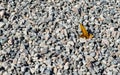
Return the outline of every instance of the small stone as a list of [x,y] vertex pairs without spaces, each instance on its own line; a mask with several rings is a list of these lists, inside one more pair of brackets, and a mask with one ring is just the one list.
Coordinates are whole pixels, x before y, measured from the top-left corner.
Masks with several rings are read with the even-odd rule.
[[96,54],[95,52],[90,52],[90,56],[94,57]]
[[80,42],[82,43],[86,42],[86,39],[84,38],[80,38]]
[[120,32],[120,28],[118,28],[119,33]]
[[48,40],[50,36],[48,33],[45,35],[45,40]]
[[111,61],[112,66],[113,65],[117,65],[118,64],[117,60],[112,60],[114,61]]
[[47,69],[46,71],[45,69],[45,74],[48,75],[50,75],[51,71]]
[[115,31],[112,32],[112,37],[116,37],[117,32]]
[[88,55],[84,56],[86,57],[86,61],[94,61],[94,58],[92,56]]
[[87,75],[91,75],[90,72],[87,72]]
[[[118,32],[116,36],[117,39],[118,37],[118,40],[120,36],[120,32]],[[120,42],[119,41],[119,43],[120,43]]]
[[67,44],[69,47],[70,45],[73,46],[74,44],[74,42],[72,41],[68,41]]
[[113,75],[111,71],[108,71],[107,75]]
[[37,70],[38,69],[40,65],[37,63],[35,66],[35,70]]
[[120,50],[120,45],[118,45],[118,50]]
[[0,71],[0,75],[4,74],[2,73],[4,72]]
[[91,20],[93,23],[95,19],[95,18],[96,17],[91,17],[90,21]]
[[56,50],[60,50],[60,46],[56,46],[55,48]]
[[0,28],[2,28],[5,24],[6,23],[0,22]]
[[51,66],[51,59],[47,59],[46,61],[45,59],[45,63],[48,65],[46,66]]
[[74,0],[67,0],[72,3]]
[[57,68],[55,67],[54,66],[53,70],[55,74],[56,75],[57,73]]
[[4,10],[1,10],[0,13],[0,18],[2,18],[4,14]]
[[61,29],[57,29],[56,32],[57,34],[60,33]]
[[26,67],[24,65],[22,68],[21,66],[21,71],[24,72],[25,72]]
[[69,67],[69,63],[67,61],[64,66],[64,69],[68,69]]
[[6,71],[2,74],[5,75],[7,75],[10,74],[6,72]]
[[68,18],[67,23],[71,23],[71,20],[69,19]]
[[0,37],[0,43],[3,44],[9,39],[6,37]]
[[110,27],[109,31],[110,29],[110,31],[114,31],[114,27]]
[[60,71],[59,69],[56,75],[62,75],[62,73]]
[[103,21],[105,19],[101,13],[99,20],[99,21]]
[[79,5],[75,5],[72,9],[72,11],[76,12],[74,13],[79,13]]
[[88,20],[88,15],[84,15],[84,19],[87,20]]
[[4,10],[5,8],[4,7],[0,5],[0,10]]
[[63,33],[67,38],[68,35],[66,29],[64,29],[63,32]]
[[109,45],[109,43],[108,39],[104,38],[103,40],[102,38],[102,43],[108,45]]
[[102,54],[105,54],[106,50],[105,48],[102,48],[101,51]]
[[41,65],[40,70],[43,75],[43,71],[44,72],[46,68],[43,66],[42,67]]
[[45,41],[41,42],[40,46],[42,47],[46,47]]
[[30,68],[30,70],[32,74],[35,73],[36,69],[35,71],[35,68]]
[[41,48],[41,52],[42,54],[46,54],[48,51],[49,50],[45,48]]
[[100,61],[103,63],[101,64],[106,64],[108,63],[104,60]]
[[25,72],[25,75],[30,75],[32,74],[28,71],[29,72]]
[[4,10],[5,8],[1,6],[0,7],[0,18],[2,18],[4,14],[5,11]]
[[77,59],[77,57],[74,53],[71,57],[75,60]]
[[53,47],[50,47],[49,50],[52,51],[56,48]]

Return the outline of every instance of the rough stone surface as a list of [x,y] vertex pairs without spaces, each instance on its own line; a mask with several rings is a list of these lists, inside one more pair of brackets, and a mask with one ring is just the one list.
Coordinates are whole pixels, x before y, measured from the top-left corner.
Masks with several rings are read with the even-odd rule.
[[[120,75],[120,19],[120,0],[1,0],[0,3],[0,75]],[[82,33],[79,27],[80,22],[84,25],[88,32],[94,35],[94,37],[90,39],[80,38],[80,36]]]

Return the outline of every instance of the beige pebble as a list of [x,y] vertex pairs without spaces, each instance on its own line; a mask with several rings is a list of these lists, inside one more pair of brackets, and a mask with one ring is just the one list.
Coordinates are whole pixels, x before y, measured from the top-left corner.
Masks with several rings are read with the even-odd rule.
[[2,18],[4,14],[4,10],[0,11],[0,18]]
[[76,12],[74,13],[79,13],[78,9],[79,7],[79,5],[75,5],[72,9],[72,11]]
[[57,73],[57,68],[55,67],[54,66],[53,70],[55,74],[56,75]]
[[69,63],[67,61],[64,66],[64,69],[68,69],[69,67]]

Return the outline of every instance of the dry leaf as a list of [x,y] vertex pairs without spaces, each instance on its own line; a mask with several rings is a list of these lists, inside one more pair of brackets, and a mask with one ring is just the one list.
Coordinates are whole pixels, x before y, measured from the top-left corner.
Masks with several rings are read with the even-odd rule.
[[93,35],[88,33],[88,32],[85,27],[81,24],[80,23],[80,28],[82,32],[82,36],[81,34],[80,37],[88,39],[93,37]]

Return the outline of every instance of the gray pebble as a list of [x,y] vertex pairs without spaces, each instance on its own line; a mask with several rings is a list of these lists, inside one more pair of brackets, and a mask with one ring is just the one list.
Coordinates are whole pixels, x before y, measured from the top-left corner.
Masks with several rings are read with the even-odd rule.
[[90,55],[90,56],[95,57],[96,53],[95,52],[91,52]]
[[60,50],[60,46],[56,46],[55,48],[56,50]]
[[41,54],[44,54],[48,52],[48,49],[44,48],[41,48]]
[[118,39],[117,38],[116,43],[120,43],[120,39]]
[[9,39],[6,37],[0,37],[0,43],[3,44]]
[[50,75],[51,71],[47,69],[46,71],[45,69],[45,74]]
[[107,74],[109,75],[113,75],[111,71],[107,71],[109,72]]
[[46,68],[46,65],[45,67],[44,65],[40,67],[40,70],[42,74],[43,74]]
[[0,22],[0,28],[1,28],[6,24],[4,22]]
[[25,75],[31,75],[31,73],[29,72],[25,72]]

